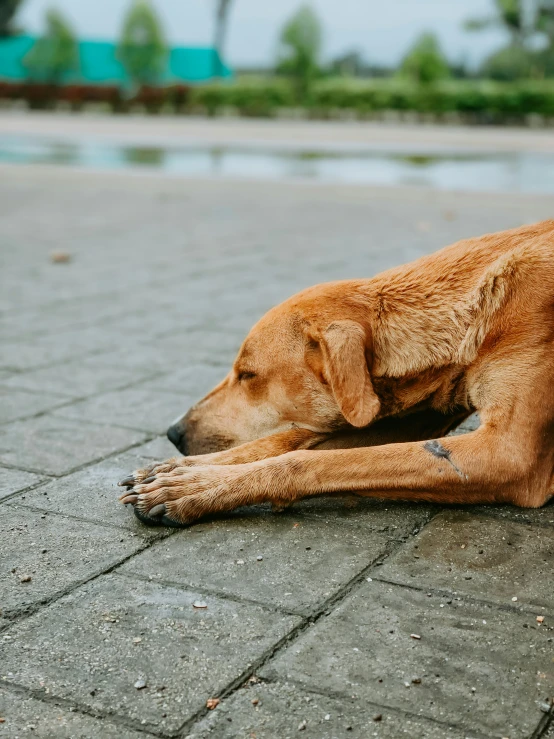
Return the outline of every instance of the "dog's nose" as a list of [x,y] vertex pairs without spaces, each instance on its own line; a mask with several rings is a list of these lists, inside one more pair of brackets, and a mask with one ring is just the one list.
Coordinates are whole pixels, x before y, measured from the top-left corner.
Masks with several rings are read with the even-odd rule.
[[177,424],[170,426],[167,432],[167,437],[174,445],[178,449],[180,448],[181,438],[182,440],[182,435]]

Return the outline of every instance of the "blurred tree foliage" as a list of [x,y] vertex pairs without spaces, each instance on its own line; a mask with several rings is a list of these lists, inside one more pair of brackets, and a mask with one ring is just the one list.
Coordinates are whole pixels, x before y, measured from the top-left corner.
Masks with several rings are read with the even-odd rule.
[[478,31],[498,26],[502,27],[508,31],[511,37],[511,46],[523,46],[528,32],[524,10],[524,4],[525,0],[495,0],[496,10],[496,15],[487,17],[471,19],[466,23],[467,30],[474,31]]
[[363,76],[367,68],[365,61],[361,52],[357,50],[352,50],[341,55],[333,59],[329,67],[329,71],[333,74],[345,77],[356,77]]
[[534,54],[530,53],[523,47],[519,45],[511,44],[488,57],[482,65],[480,69],[480,76],[500,81],[510,81],[542,76],[538,69],[539,63]]
[[438,40],[433,33],[423,33],[401,62],[399,74],[403,76],[424,84],[434,83],[449,77],[450,73],[448,62],[442,51]]
[[322,29],[318,17],[310,6],[304,4],[285,25],[280,35],[280,46],[277,67],[277,72],[291,78],[294,85],[298,101],[304,101],[308,98],[314,82],[319,73],[319,60],[322,42]]
[[23,64],[32,78],[55,84],[60,84],[68,74],[74,73],[79,70],[79,53],[77,41],[74,32],[59,11],[50,8],[46,13],[46,29],[44,35],[38,39],[23,59]]
[[470,20],[465,26],[470,30],[480,30],[495,26],[503,28],[510,34],[510,42],[506,47],[492,54],[483,64],[480,70],[481,76],[501,81],[510,81],[531,78],[541,78],[554,74],[554,0],[535,0],[533,4],[529,4],[528,0],[495,0],[496,15],[486,18]]
[[134,0],[124,20],[120,41],[117,50],[117,55],[135,86],[148,84],[153,85],[160,81],[164,71],[168,51],[160,22],[149,0]]
[[539,5],[537,16],[537,23],[536,21],[537,30],[543,33],[548,37],[551,46],[554,45],[554,0],[542,0]]
[[15,31],[12,25],[12,21],[21,2],[21,0],[0,0],[0,38],[11,36]]

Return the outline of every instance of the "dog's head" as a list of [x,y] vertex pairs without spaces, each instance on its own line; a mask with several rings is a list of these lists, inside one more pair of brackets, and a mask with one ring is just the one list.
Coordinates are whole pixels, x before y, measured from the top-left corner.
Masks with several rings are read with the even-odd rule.
[[379,412],[380,402],[373,389],[368,363],[371,359],[371,333],[359,301],[351,297],[347,303],[339,283],[330,283],[303,292],[268,312],[253,328],[246,338],[229,373],[224,380],[169,429],[168,436],[183,454],[200,454],[224,450],[296,426],[324,433],[331,432],[345,426],[364,427],[373,421]]

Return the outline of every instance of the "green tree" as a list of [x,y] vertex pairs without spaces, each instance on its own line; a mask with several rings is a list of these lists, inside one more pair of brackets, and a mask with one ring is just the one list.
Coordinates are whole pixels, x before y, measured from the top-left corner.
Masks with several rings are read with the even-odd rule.
[[149,0],[134,0],[124,20],[120,41],[117,50],[117,56],[125,68],[133,83],[138,86],[146,84],[156,84],[160,80],[164,73],[167,56],[167,48],[160,22]]
[[554,50],[554,0],[542,0],[539,5],[537,12],[537,18],[536,22],[537,30],[546,35],[550,47]]
[[[504,28],[510,35],[510,43],[486,59],[480,72],[485,76],[500,80],[512,80],[533,77],[540,78],[552,73],[552,59],[554,55],[554,0],[495,0],[497,14],[491,17],[471,20],[465,26],[470,30],[480,30],[495,26]],[[543,48],[539,50],[534,42],[543,40]]]
[[66,76],[79,70],[79,52],[76,38],[71,27],[65,20],[59,11],[50,8],[46,13],[46,29],[44,35],[39,38],[23,59],[23,64],[31,77],[55,84],[60,84]]
[[224,46],[227,29],[230,8],[232,0],[216,0],[216,13],[215,22],[214,45],[215,52],[214,57],[214,62],[213,77],[219,77],[223,76],[223,68]]
[[303,5],[285,25],[280,35],[280,46],[277,67],[278,72],[290,77],[294,83],[298,99],[302,101],[308,97],[315,79],[319,71],[319,59],[322,42],[322,32],[321,25],[317,16],[310,6]]
[[423,33],[418,39],[414,45],[408,52],[402,61],[400,67],[400,75],[424,84],[429,84],[450,77],[449,65],[442,51],[439,43],[435,35],[431,33]]
[[467,30],[474,31],[478,31],[494,27],[501,26],[510,33],[512,46],[522,46],[526,40],[527,32],[527,24],[525,16],[525,8],[524,4],[525,0],[495,0],[496,10],[496,14],[488,17],[471,19],[466,23]]
[[536,32],[545,33],[552,43],[554,39],[554,0],[495,0],[496,14],[488,17],[471,19],[466,23],[466,29],[473,31],[478,31],[492,27],[503,27],[510,35],[510,45],[523,47]]
[[480,69],[480,73],[483,77],[501,81],[511,81],[528,78],[541,75],[534,61],[534,55],[530,53],[522,46],[518,44],[510,44],[489,56],[483,63]]
[[366,65],[362,54],[357,50],[353,50],[340,55],[331,62],[330,67],[331,73],[346,77],[357,77],[362,75],[366,69]]
[[21,0],[0,0],[0,38],[11,36],[15,32],[12,25],[12,21],[21,2]]

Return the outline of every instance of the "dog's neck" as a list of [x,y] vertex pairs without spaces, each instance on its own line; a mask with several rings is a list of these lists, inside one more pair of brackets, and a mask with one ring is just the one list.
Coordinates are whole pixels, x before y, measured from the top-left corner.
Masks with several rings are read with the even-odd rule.
[[466,378],[464,370],[455,364],[447,367],[432,368],[413,375],[406,375],[400,378],[392,377],[373,377],[373,385],[381,403],[379,418],[402,415],[430,408],[448,415],[460,407],[471,411],[472,405],[468,395]]
[[476,279],[468,280],[467,274],[447,273],[431,278],[419,268],[414,270],[392,271],[370,281],[367,296],[370,305],[373,361],[372,373],[376,377],[404,378],[419,375],[433,369],[449,366],[465,368],[474,362],[485,339],[494,329],[499,310],[508,300],[517,277],[517,257],[509,252],[490,264],[481,265]]

